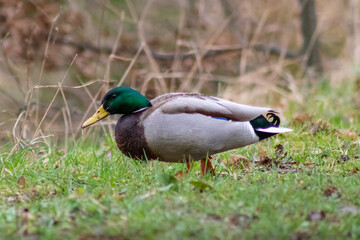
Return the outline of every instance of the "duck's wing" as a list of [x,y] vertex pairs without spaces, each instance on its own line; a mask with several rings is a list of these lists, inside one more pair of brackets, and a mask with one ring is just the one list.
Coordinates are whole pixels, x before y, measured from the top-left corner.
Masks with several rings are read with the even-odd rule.
[[172,114],[189,113],[187,114],[197,113],[216,118],[222,118],[235,121],[250,121],[254,119],[260,115],[265,113],[269,111],[274,111],[270,108],[262,107],[257,107],[240,104],[223,99],[214,97],[197,94],[177,93],[171,94],[164,95],[154,99],[152,103],[156,109],[160,108],[164,114]]

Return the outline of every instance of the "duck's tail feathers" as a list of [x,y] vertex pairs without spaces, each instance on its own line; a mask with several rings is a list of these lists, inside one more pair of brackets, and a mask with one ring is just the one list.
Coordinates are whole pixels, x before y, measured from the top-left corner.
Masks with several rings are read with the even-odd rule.
[[269,110],[269,111],[262,115],[261,115],[254,119],[250,121],[250,123],[259,139],[262,140],[277,134],[292,131],[291,129],[287,128],[279,127],[280,123],[280,117],[278,116],[278,112],[274,110]]
[[273,134],[282,133],[289,132],[293,131],[293,130],[289,128],[279,127],[269,127],[267,128],[256,128],[255,130],[260,132],[269,133],[275,133]]

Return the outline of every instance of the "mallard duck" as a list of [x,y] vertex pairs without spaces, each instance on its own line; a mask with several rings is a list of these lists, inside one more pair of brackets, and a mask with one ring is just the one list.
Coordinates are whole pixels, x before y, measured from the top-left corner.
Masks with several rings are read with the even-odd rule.
[[201,160],[201,172],[204,174],[208,172],[214,173],[210,160],[211,155],[252,144],[277,134],[292,131],[291,129],[279,127],[280,119],[274,109],[263,107],[248,106],[215,97],[192,93],[171,93],[159,96],[150,101],[138,92],[128,87],[115,87],[107,92],[102,100],[101,105],[94,115],[82,124],[83,129],[110,115],[117,114],[122,114],[115,127],[115,135],[117,146],[126,156],[140,160],[151,160],[155,159],[166,162],[186,162],[189,170],[193,161]]

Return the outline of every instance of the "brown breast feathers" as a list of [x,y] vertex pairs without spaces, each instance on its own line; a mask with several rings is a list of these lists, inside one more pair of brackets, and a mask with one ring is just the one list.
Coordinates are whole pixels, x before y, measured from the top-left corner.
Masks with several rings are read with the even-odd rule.
[[117,145],[120,150],[127,156],[135,159],[146,160],[156,159],[157,158],[154,153],[151,152],[146,141],[144,134],[144,130],[143,126],[140,121],[140,116],[142,112],[138,112],[140,113],[135,113],[122,116],[118,121],[116,125],[115,132],[115,136]]

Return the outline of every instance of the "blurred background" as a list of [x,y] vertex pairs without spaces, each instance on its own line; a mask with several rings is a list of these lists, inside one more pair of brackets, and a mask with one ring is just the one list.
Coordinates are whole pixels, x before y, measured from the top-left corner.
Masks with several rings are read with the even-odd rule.
[[[72,139],[85,138],[93,131],[109,131],[118,116],[101,123],[102,127],[92,127],[82,133],[80,126],[97,109],[104,94],[109,88],[120,85],[132,87],[151,99],[163,93],[179,91],[194,92],[217,96],[245,104],[276,107],[288,113],[287,121],[311,104],[312,99],[322,97],[316,89],[326,86],[329,91],[321,93],[327,95],[333,89],[345,86],[355,90],[344,96],[357,107],[360,103],[360,97],[357,93],[360,88],[360,0],[245,0],[241,1],[233,0],[151,0],[122,1],[110,0],[65,0],[61,1],[37,0],[0,0],[0,111],[0,143],[24,146],[41,141],[52,141],[66,147]],[[349,111],[348,121],[359,116],[359,107]],[[341,105],[324,104],[323,109],[341,108]]]

